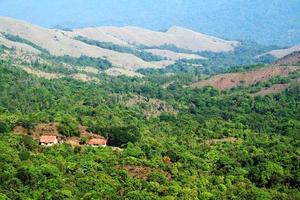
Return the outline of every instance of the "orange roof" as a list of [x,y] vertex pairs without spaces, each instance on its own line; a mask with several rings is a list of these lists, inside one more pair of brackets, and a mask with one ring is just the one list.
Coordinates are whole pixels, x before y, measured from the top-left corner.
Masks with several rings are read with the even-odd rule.
[[88,141],[90,142],[86,143],[89,145],[106,145],[107,141],[106,139],[94,138]]
[[54,141],[55,141],[57,137],[55,136],[47,135],[43,135],[42,137],[41,135],[40,142],[41,143],[54,143]]

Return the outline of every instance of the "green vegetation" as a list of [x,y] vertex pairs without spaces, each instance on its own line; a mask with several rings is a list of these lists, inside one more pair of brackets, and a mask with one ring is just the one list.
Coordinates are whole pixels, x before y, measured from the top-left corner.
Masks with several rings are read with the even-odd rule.
[[143,68],[137,70],[137,72],[138,72],[145,75],[156,75],[170,73],[184,73],[188,74],[199,75],[205,73],[205,69],[203,68],[200,60],[193,60],[191,59],[187,60],[183,59],[181,60],[177,60],[175,63],[164,68],[159,69]]
[[[101,58],[97,58],[86,56],[81,56],[78,58],[66,55],[62,56],[58,56],[50,55],[49,51],[26,39],[19,36],[6,33],[4,36],[7,39],[16,42],[23,43],[29,45],[38,50],[41,52],[41,57],[45,59],[49,60],[57,64],[58,63],[65,63],[78,66],[90,66],[95,67],[101,70],[109,69],[112,65],[112,63],[105,59]],[[41,70],[44,70],[48,72],[55,72],[59,73],[66,72],[66,70],[58,69],[61,67],[53,66],[41,65],[38,63],[33,63],[35,67]],[[0,53],[3,48],[1,45],[0,49]],[[71,70],[68,74],[73,73]]]
[[247,41],[243,41],[240,45],[236,47],[234,51],[229,52],[225,53],[201,52],[199,53],[204,57],[208,58],[207,60],[203,60],[202,63],[204,67],[210,67],[214,68],[212,70],[216,72],[222,72],[227,69],[233,66],[242,65],[266,64],[270,63],[276,60],[276,58],[271,56],[264,56],[260,58],[257,58],[257,56],[276,48],[276,46],[266,46],[260,45],[254,42]]
[[[143,78],[111,77],[104,74],[98,75],[101,83],[84,82],[67,78],[52,80],[45,80],[28,74],[17,67],[12,66],[9,61],[0,61],[0,199],[216,199],[300,199],[299,150],[300,142],[300,88],[299,83],[279,94],[265,96],[251,97],[249,91],[268,83],[262,83],[247,87],[240,87],[222,92],[209,87],[194,89],[182,87],[197,77],[194,71],[168,76],[154,74]],[[59,122],[59,132],[66,136],[79,136],[79,125],[87,126],[89,130],[108,138],[108,145],[122,147],[121,151],[116,151],[111,148],[96,148],[83,146],[73,149],[69,144],[62,144],[49,148],[42,147],[29,136],[17,136],[10,131],[18,124],[32,131],[37,123]],[[157,117],[147,117],[142,114],[142,107],[132,107],[124,106],[123,95],[140,95],[165,101],[177,111],[176,115],[164,113]],[[285,83],[300,76],[297,72],[286,78],[272,78],[271,83]],[[238,138],[236,142],[212,142],[216,139],[222,139],[230,137]],[[86,138],[81,137],[81,145],[87,142]],[[232,70],[250,70],[238,67]]]
[[80,66],[84,66],[82,67],[88,66],[95,67],[100,70],[105,70],[111,67],[112,67],[112,63],[109,61],[105,59],[86,56],[83,55],[78,58],[66,55],[62,56],[55,56],[48,54],[44,54],[46,55],[42,55],[42,57],[51,61],[55,63],[66,63],[71,65]]
[[76,120],[69,116],[64,116],[62,120],[60,121],[59,132],[61,134],[68,137],[76,136],[80,136],[79,125],[79,124]]
[[182,48],[180,48],[178,47],[173,44],[163,44],[165,45],[155,46],[149,46],[139,45],[139,48],[142,49],[155,49],[168,50],[179,53],[189,53],[187,54],[198,53],[191,50]]
[[[193,59],[195,60],[185,59],[179,61],[174,65],[165,70],[142,70],[141,72],[144,74],[154,74],[174,72],[176,73],[179,72],[185,73],[194,71],[197,76],[199,72],[210,75],[218,73],[223,73],[233,67],[248,65],[266,64],[274,62],[276,58],[270,55],[258,57],[257,56],[274,49],[279,48],[276,46],[268,46],[260,45],[254,42],[248,41],[243,41],[233,50],[235,51],[218,53],[202,51],[200,52],[196,52],[189,50],[177,47],[173,45],[167,44],[159,46],[149,47],[144,46],[140,46],[141,49],[153,48],[170,50],[179,53],[190,53],[197,54],[204,57],[209,59]],[[199,65],[198,66],[192,66],[194,65]]]
[[38,50],[43,53],[49,54],[49,51],[46,49],[45,49],[38,45],[33,43],[33,42],[30,41],[17,35],[9,34],[10,33],[6,33],[5,32],[4,37],[7,39],[11,41],[22,43],[26,44]]
[[110,42],[102,42],[94,40],[80,36],[76,36],[74,39],[78,40],[87,44],[96,46],[102,48],[111,50],[123,53],[127,53],[132,54],[140,58],[145,61],[160,61],[164,59],[163,57],[155,55],[149,52],[137,49],[136,49],[132,47],[121,46]]
[[3,51],[8,49],[6,46],[2,45],[0,45],[0,53],[4,52]]
[[255,65],[246,65],[234,66],[225,71],[225,73],[229,73],[242,72],[253,71],[267,66],[264,64],[257,64]]

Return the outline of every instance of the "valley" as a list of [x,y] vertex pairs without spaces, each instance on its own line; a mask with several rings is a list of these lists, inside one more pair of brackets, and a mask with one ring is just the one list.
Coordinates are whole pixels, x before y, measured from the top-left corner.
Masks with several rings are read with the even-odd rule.
[[300,58],[297,47],[277,50],[277,46],[268,46],[249,41],[227,40],[199,33],[182,27],[174,26],[164,31],[156,31],[133,26],[114,27],[110,26],[80,28],[65,30],[45,28],[23,21],[0,16],[0,199],[160,199],[164,200],[187,199],[299,199],[300,127]]

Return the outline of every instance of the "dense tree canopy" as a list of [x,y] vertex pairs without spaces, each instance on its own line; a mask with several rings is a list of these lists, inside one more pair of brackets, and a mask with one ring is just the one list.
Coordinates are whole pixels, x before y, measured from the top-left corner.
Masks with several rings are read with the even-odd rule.
[[[254,97],[249,94],[259,88],[281,82],[288,83],[293,79],[298,78],[300,74],[292,74],[285,79],[276,78],[251,86],[239,87],[222,92],[209,87],[198,89],[192,89],[182,86],[195,78],[195,74],[183,73],[168,77],[156,74],[142,78],[111,77],[100,73],[101,83],[83,82],[68,78],[48,80],[31,75],[5,61],[0,62],[0,199],[300,199],[300,173],[299,151],[300,113],[300,88],[298,83],[281,93]],[[41,146],[29,136],[20,136],[13,133],[12,128],[20,125],[27,129],[34,129],[39,123],[58,122],[62,134],[66,136],[79,136],[79,125],[87,126],[90,131],[108,138],[108,144],[123,149],[89,147],[84,145],[74,149],[68,144],[62,144],[47,148]],[[124,96],[142,95],[147,99],[158,99],[171,105],[177,112],[173,114],[163,112],[158,116],[145,116],[142,111],[143,106],[128,106],[124,104]],[[82,145],[86,142],[82,137]]]

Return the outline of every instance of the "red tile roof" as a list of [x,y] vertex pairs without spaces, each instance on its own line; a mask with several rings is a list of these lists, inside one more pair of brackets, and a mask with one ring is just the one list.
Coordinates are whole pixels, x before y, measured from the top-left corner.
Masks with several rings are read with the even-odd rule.
[[40,143],[54,143],[57,138],[56,136],[46,135],[44,135],[40,137]]
[[106,145],[107,141],[108,140],[104,139],[95,138],[88,141],[90,142],[86,143],[89,145]]

